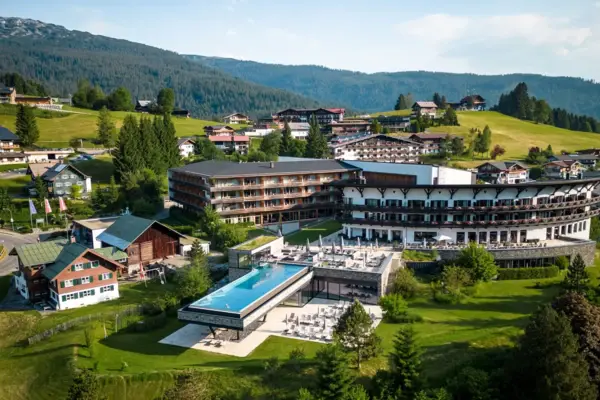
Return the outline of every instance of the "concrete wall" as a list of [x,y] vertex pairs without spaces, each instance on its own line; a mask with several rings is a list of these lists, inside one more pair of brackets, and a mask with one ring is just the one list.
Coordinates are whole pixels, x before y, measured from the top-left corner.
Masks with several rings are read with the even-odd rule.
[[434,178],[438,178],[438,184],[471,184],[473,174],[468,171],[432,165],[420,164],[398,163],[388,163],[361,161],[347,161],[347,163],[368,172],[376,172],[393,174],[412,175],[416,176],[418,184],[430,185],[434,183]]
[[246,241],[235,247],[228,250],[229,266],[231,268],[240,268],[238,261],[238,256],[241,255],[253,256],[255,254],[263,252],[267,249],[270,249],[270,254],[276,254],[281,253],[284,247],[284,237],[278,237],[272,241],[263,245],[258,247],[251,250],[238,250],[237,248],[242,246],[252,241],[253,239]]
[[274,224],[269,224],[263,225],[263,229],[264,228],[275,233],[278,233],[280,228],[284,236],[285,235],[300,230],[300,225],[298,221],[294,221],[296,222],[287,222],[279,224],[278,223]]

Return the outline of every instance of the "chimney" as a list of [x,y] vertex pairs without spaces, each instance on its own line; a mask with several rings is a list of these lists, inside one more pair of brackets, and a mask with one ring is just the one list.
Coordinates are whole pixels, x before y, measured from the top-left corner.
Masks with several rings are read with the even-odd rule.
[[270,163],[270,168],[273,169],[275,168],[275,164],[272,160]]

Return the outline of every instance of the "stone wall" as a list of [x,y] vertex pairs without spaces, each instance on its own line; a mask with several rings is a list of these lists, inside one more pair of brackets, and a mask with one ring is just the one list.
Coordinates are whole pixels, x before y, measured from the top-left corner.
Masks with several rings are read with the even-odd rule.
[[[552,257],[565,256],[572,258],[579,253],[587,266],[593,265],[595,253],[595,242],[591,241],[582,241],[580,242],[575,242],[561,246],[530,248],[520,248],[496,250],[489,250],[497,260],[512,260],[525,259],[548,258]],[[460,250],[448,250],[438,249],[440,256],[443,261],[450,261],[458,257]]]
[[240,318],[217,315],[208,314],[199,312],[189,311],[183,308],[178,311],[178,319],[182,321],[196,323],[205,325],[220,326],[227,327],[235,329],[243,329],[243,322]]

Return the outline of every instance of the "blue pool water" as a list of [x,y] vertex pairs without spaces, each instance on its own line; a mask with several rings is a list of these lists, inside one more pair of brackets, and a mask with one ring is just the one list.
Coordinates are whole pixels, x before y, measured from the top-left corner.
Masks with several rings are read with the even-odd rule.
[[294,276],[307,267],[298,265],[278,264],[279,265],[256,268],[242,277],[228,284],[216,291],[196,301],[189,306],[193,308],[200,308],[226,312],[241,312],[247,307]]

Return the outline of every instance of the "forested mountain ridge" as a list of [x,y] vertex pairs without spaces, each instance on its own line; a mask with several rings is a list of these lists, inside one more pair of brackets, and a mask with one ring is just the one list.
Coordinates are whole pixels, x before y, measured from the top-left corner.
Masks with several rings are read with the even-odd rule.
[[249,81],[273,87],[284,88],[299,94],[325,102],[342,102],[353,108],[374,112],[392,109],[400,93],[412,93],[414,100],[431,100],[434,91],[446,96],[449,101],[458,101],[469,93],[482,95],[487,100],[488,108],[497,103],[501,94],[510,91],[520,82],[526,82],[531,95],[544,99],[555,107],[563,108],[573,113],[594,116],[600,119],[600,84],[579,78],[563,77],[552,77],[530,74],[490,75],[462,74],[419,71],[368,74],[309,65],[292,66],[262,63],[223,58],[188,55],[187,57],[201,63]]
[[279,109],[290,107],[312,107],[320,105],[316,101],[293,93],[248,82],[218,70],[189,60],[176,53],[141,44],[78,31],[72,31],[60,26],[27,19],[0,17],[0,73],[18,73],[29,79],[33,79],[45,85],[53,95],[66,95],[75,91],[79,80],[84,79],[100,86],[106,94],[123,85],[130,90],[135,99],[154,99],[161,88],[170,87],[176,91],[176,106],[190,110],[195,117],[221,115],[233,112],[243,112],[255,116],[271,113]]

